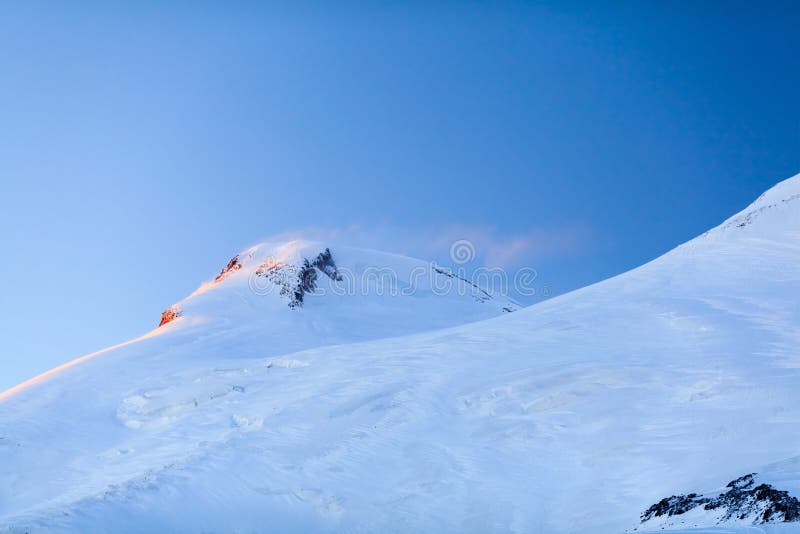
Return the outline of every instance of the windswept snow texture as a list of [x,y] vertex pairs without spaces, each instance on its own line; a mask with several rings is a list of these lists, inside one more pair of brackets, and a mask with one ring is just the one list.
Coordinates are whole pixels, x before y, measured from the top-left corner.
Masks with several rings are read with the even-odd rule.
[[[159,333],[99,355],[14,391],[0,403],[0,523],[10,531],[133,531],[568,532],[623,532],[640,528],[640,513],[664,497],[697,488],[713,488],[744,473],[759,472],[760,480],[797,497],[800,484],[800,226],[800,176],[779,184],[740,214],[715,229],[632,272],[511,314],[437,331],[425,331],[479,318],[494,303],[437,295],[424,289],[412,296],[309,296],[302,308],[291,310],[278,294],[257,296],[247,287],[250,274],[271,255],[284,264],[314,259],[321,249],[319,244],[262,245],[239,255],[241,266],[179,304],[184,316],[158,329]],[[414,260],[331,247],[338,268],[367,268],[388,258],[408,272]],[[712,527],[695,532],[797,532],[797,523],[754,527],[733,520],[721,526],[705,516],[693,523],[666,528]]]

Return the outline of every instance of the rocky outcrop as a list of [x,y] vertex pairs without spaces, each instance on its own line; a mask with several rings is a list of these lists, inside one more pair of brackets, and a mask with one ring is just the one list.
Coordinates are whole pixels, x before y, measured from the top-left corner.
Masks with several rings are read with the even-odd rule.
[[331,249],[327,248],[318,255],[311,264],[332,279],[336,281],[341,281],[342,277],[337,268],[332,256]]
[[713,515],[716,524],[723,524],[732,520],[749,522],[753,524],[800,521],[800,501],[786,491],[777,490],[768,484],[756,484],[755,472],[736,479],[727,484],[728,491],[712,497],[691,493],[687,495],[670,496],[653,505],[641,514],[641,523],[647,523],[662,518],[682,515],[699,507]]
[[284,264],[269,259],[262,263],[256,271],[256,276],[263,277],[279,288],[279,294],[289,300],[288,305],[292,310],[303,305],[305,295],[313,292],[317,286],[317,270],[336,281],[341,281],[342,277],[337,268],[330,249],[326,248],[312,262],[305,258],[300,265]]
[[231,258],[227,264],[220,272],[217,276],[214,281],[218,282],[227,276],[232,272],[236,271],[242,267],[242,262],[238,254],[232,258]]
[[178,306],[174,305],[168,308],[162,312],[159,327],[169,323],[182,316],[182,310]]

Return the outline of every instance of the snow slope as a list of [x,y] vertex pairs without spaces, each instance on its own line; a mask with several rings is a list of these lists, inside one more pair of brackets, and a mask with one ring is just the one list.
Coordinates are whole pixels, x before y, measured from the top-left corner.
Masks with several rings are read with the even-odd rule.
[[[757,472],[781,489],[800,496],[800,175],[777,185],[742,212],[716,228],[644,266],[614,278],[511,314],[501,313],[505,303],[476,302],[473,295],[442,296],[424,286],[411,296],[327,295],[307,298],[299,309],[289,309],[280,294],[256,295],[249,289],[253,266],[285,252],[280,261],[292,264],[317,253],[318,243],[255,247],[251,262],[179,304],[184,316],[138,340],[91,357],[0,396],[0,523],[10,532],[62,531],[105,532],[179,531],[518,532],[620,532],[640,527],[639,514],[665,496],[717,488],[746,473]],[[332,249],[338,267],[357,270],[388,256]],[[714,527],[714,514],[694,514],[689,522],[668,528]],[[798,531],[792,524],[769,526],[770,532]],[[453,326],[494,314],[497,318]]]

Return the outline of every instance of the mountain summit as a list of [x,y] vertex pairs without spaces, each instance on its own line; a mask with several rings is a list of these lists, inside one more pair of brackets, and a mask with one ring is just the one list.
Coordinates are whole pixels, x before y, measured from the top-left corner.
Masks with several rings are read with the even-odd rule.
[[[86,357],[3,394],[0,404],[0,523],[9,531],[152,531],[611,532],[698,528],[729,532],[794,520],[800,487],[800,306],[800,175],[775,186],[746,209],[711,231],[630,272],[508,315],[506,301],[473,290],[441,292],[437,280],[469,284],[448,270],[413,279],[427,263],[391,255],[308,242],[259,245],[234,256],[216,277],[169,310],[163,325],[138,340]],[[394,271],[394,294],[379,290],[371,271]]]
[[283,351],[401,335],[477,321],[519,309],[519,305],[507,298],[493,295],[479,284],[456,272],[426,261],[376,251],[329,245],[312,241],[295,240],[281,243],[263,243],[249,248],[232,257],[213,280],[204,283],[191,295],[162,312],[161,327],[181,317],[183,325],[170,325],[178,330],[202,324],[202,329],[226,328],[235,324],[237,328],[257,332],[261,336],[271,335],[270,346]]

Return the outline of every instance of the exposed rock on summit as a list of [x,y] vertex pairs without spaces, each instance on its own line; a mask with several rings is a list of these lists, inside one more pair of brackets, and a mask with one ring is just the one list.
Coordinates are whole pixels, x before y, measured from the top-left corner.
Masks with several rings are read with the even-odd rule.
[[238,254],[229,260],[229,261],[226,265],[220,272],[217,276],[214,281],[219,282],[227,276],[232,272],[239,270],[242,266],[242,262]]
[[292,309],[302,306],[305,294],[312,293],[316,288],[318,270],[335,281],[341,281],[342,277],[337,268],[330,249],[326,249],[319,253],[313,261],[306,259],[299,265],[284,264],[268,259],[260,265],[255,274],[266,279],[279,287],[280,295],[289,299],[288,306]]
[[173,305],[168,308],[162,312],[159,327],[169,323],[182,316],[182,310],[177,306]]

